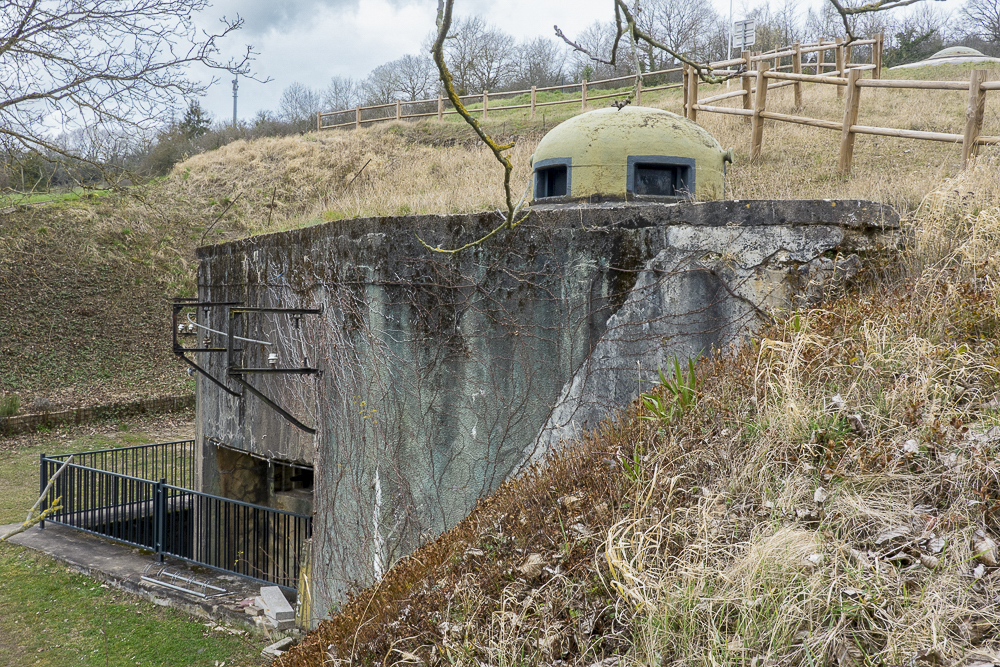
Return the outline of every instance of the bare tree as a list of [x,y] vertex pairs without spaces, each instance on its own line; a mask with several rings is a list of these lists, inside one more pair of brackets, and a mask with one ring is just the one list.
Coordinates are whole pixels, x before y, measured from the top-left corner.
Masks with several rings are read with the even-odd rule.
[[449,32],[442,46],[445,61],[449,70],[452,74],[454,83],[459,94],[465,94],[471,91],[473,84],[473,66],[479,50],[478,43],[482,34],[486,32],[487,28],[485,21],[479,16],[458,19],[453,26],[449,26]]
[[503,83],[512,78],[516,71],[516,58],[512,46],[514,41],[511,36],[494,27],[490,26],[480,33],[475,43],[475,50],[471,70],[472,92],[480,92],[486,90],[495,90],[502,87]]
[[728,60],[732,54],[730,39],[731,25],[728,18],[717,14],[714,21],[706,29],[706,33],[702,45],[704,59],[708,61],[715,61]]
[[1000,0],[967,0],[962,10],[962,15],[974,35],[984,41],[1000,45]]
[[396,100],[397,96],[398,84],[395,70],[391,63],[387,63],[374,68],[361,84],[362,96],[365,104],[370,106],[388,104]]
[[328,110],[338,110],[347,109],[353,107],[360,102],[360,86],[353,78],[347,77],[333,76],[323,94],[323,106]]
[[543,37],[538,37],[532,40],[524,42],[518,47],[516,54],[516,75],[510,83],[513,88],[526,88],[532,86],[546,87],[561,84],[565,72],[567,56],[565,49],[553,41]]
[[636,72],[630,61],[623,59],[620,63],[616,59],[617,40],[615,23],[596,21],[582,31],[578,39],[580,48],[575,48],[572,57],[577,78],[598,79],[608,78],[630,74]]
[[396,82],[396,91],[406,100],[411,101],[429,98],[432,92],[436,90],[437,72],[432,60],[426,56],[406,55],[388,64],[394,71]]
[[312,127],[317,113],[322,110],[322,102],[320,94],[307,86],[298,82],[292,82],[283,92],[279,101],[279,115],[285,122],[302,126],[301,132]]
[[825,3],[816,8],[808,8],[804,24],[804,31],[805,39],[809,41],[816,41],[820,39],[830,40],[843,33],[843,26],[839,15],[831,4]]
[[[644,6],[643,11],[636,16],[640,26],[649,25],[647,32],[669,47],[672,51],[689,54],[694,58],[706,59],[709,39],[717,20],[717,15],[709,0],[657,0]],[[657,50],[646,42],[646,51],[651,54]],[[649,61],[650,69],[660,69],[655,62]]]
[[223,20],[214,35],[197,31],[192,17],[209,6],[208,0],[18,0],[6,0],[0,13],[0,143],[28,151],[48,152],[65,158],[84,159],[52,141],[53,129],[67,131],[82,127],[102,127],[112,134],[142,134],[154,129],[179,98],[200,95],[209,84],[192,78],[193,66],[199,65],[249,75],[250,46],[241,58],[225,61],[218,59],[218,40],[242,26],[242,19]]
[[855,19],[859,17],[870,17],[878,13],[924,2],[924,0],[874,0],[870,2],[864,2],[864,0],[828,0],[840,16],[842,24],[847,35],[848,42],[858,39],[855,28],[858,23]]
[[[755,21],[756,42],[754,48],[758,50],[766,51],[791,44],[802,39],[804,34],[799,25],[798,18],[794,5],[787,1],[773,8],[769,3],[760,4],[747,14],[747,18]],[[842,28],[838,25],[835,29],[838,33],[842,33]]]
[[445,61],[460,95],[480,92],[498,88],[515,76],[517,69],[516,55],[512,48],[515,39],[493,26],[489,26],[479,15],[456,20],[450,28],[442,47]]
[[[810,8],[807,12],[802,35],[804,40],[832,39],[845,33],[843,19],[832,3],[824,3],[815,9]],[[897,30],[896,23],[891,15],[884,12],[872,12],[865,14],[853,14],[848,16],[847,20],[851,27],[851,33],[858,38],[869,38],[876,34],[881,33],[890,37]],[[845,4],[854,7],[860,6],[864,0],[845,0]]]

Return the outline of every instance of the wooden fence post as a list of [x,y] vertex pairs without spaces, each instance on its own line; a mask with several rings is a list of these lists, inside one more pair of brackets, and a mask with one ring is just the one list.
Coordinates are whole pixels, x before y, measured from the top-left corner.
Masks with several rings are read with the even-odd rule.
[[482,107],[483,105],[482,113],[482,117],[484,120],[488,118],[488,90],[483,90]]
[[[823,74],[825,70],[824,66],[825,62],[825,49],[820,49],[817,53],[817,61],[815,70],[815,74],[819,75]],[[824,39],[820,38],[818,41],[818,45],[822,47],[824,43]]]
[[320,131],[322,128],[322,112],[317,112],[317,131]]
[[874,36],[875,42],[872,46],[872,63],[874,66],[872,79],[881,79],[882,58],[883,40],[883,33],[879,33]]
[[361,106],[357,105],[355,110],[356,112],[355,129],[359,129],[361,124]]
[[[837,77],[846,78],[844,55],[843,38],[836,38],[835,57],[836,68],[838,72]],[[836,86],[838,100],[843,97],[843,86]]]
[[851,69],[848,76],[847,94],[841,140],[838,170],[841,175],[846,176],[850,174],[856,133],[851,131],[851,127],[857,123],[860,95],[860,88],[857,84],[861,71],[857,69]]
[[530,119],[533,120],[535,119],[536,103],[536,86],[533,85],[531,88],[530,105]]
[[688,118],[697,123],[697,111],[695,107],[698,102],[698,98],[699,76],[696,68],[692,67],[689,77],[688,110]]
[[688,104],[689,88],[689,80],[690,76],[689,69],[689,65],[684,64],[682,68],[682,105],[683,115],[685,118],[689,118]]
[[767,89],[767,81],[764,75],[768,69],[768,65],[763,61],[758,61],[758,66],[756,80],[756,89],[754,106],[751,127],[751,152],[750,157],[751,161],[760,160],[764,118],[760,114],[765,110]]
[[437,110],[437,114],[438,120],[443,120],[443,97],[439,93],[438,99]]
[[[750,73],[752,63],[750,59],[751,55],[751,51],[744,51],[740,53],[745,65],[746,71],[742,77],[743,95],[743,108],[747,110],[752,110],[753,106],[753,80]],[[752,118],[749,116],[744,116],[745,122],[750,123]]]
[[[800,43],[796,42],[793,47],[794,51],[792,65],[794,74],[802,74],[801,48]],[[802,82],[796,81],[793,86],[794,92],[794,104],[797,109],[803,108],[802,99]]]
[[587,79],[583,79],[581,85],[581,111],[585,111],[587,102]]
[[401,120],[401,102],[397,97],[395,108],[395,117],[396,121]]
[[848,66],[853,62],[853,44],[848,44],[844,46],[845,56],[845,65]]
[[963,149],[962,154],[963,158],[962,169],[967,168],[969,160],[976,155],[977,151],[976,141],[982,129],[985,112],[985,92],[982,88],[982,84],[986,81],[986,70],[973,70],[970,77],[970,84],[969,101],[966,112],[966,125],[963,140]]

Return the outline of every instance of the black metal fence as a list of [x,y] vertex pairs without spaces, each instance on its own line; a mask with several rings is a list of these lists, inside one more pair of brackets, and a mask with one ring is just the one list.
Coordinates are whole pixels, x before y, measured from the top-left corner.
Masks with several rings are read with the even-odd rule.
[[[85,452],[72,454],[74,464],[84,467],[150,481],[164,480],[169,484],[187,489],[193,487],[195,471],[194,439],[183,440]],[[63,461],[69,458],[70,454],[47,457],[52,460]]]
[[[301,548],[312,532],[312,517],[194,491],[171,481],[191,482],[194,478],[193,440],[75,454],[72,463],[64,464],[69,455],[54,457],[40,456],[40,487],[41,493],[62,465],[67,465],[47,493],[42,508],[60,506],[47,520],[152,551],[161,559],[170,556],[291,589],[297,588]],[[161,474],[159,481],[143,476]]]

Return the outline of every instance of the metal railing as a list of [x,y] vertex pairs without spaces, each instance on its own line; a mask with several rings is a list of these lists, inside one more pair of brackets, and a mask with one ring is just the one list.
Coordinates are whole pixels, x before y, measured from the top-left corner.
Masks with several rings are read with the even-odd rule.
[[[312,517],[190,490],[167,480],[190,482],[194,479],[193,440],[74,454],[73,462],[66,464],[67,455],[49,457],[40,455],[40,492],[46,493],[41,509],[59,506],[46,520],[152,551],[161,561],[168,556],[290,589],[297,588],[301,548],[312,532]],[[48,482],[64,464],[65,468],[46,494]],[[142,477],[154,473],[163,475],[157,480]],[[170,462],[176,463],[175,470],[168,467]]]
[[[84,452],[72,454],[74,464],[98,470],[151,481],[164,480],[177,487],[191,488],[194,484],[195,472],[194,439],[184,440]],[[72,455],[65,454],[47,457],[53,460],[64,461]]]

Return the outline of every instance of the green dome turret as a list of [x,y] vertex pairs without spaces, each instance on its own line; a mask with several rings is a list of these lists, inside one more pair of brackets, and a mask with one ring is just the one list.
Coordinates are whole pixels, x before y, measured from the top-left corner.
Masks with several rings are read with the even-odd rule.
[[653,108],[628,106],[621,109],[611,107],[581,114],[558,125],[543,138],[532,157],[534,175],[533,203],[540,204],[580,201],[651,201],[708,200],[721,198],[724,192],[725,162],[732,162],[732,150],[725,151],[711,134],[695,123],[673,113]]

